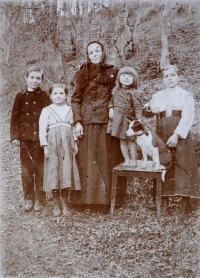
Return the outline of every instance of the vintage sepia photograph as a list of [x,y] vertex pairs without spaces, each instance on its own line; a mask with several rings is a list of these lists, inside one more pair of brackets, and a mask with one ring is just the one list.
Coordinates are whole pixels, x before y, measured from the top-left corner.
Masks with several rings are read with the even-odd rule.
[[5,278],[170,278],[200,278],[200,0],[0,0],[0,135],[1,141],[0,162],[0,212],[1,216],[0,277]]

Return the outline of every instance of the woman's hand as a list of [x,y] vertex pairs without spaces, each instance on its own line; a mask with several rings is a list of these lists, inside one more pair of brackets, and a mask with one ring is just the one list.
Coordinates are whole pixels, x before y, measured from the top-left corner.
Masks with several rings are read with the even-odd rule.
[[44,152],[44,156],[47,160],[48,156],[48,150],[47,146],[43,146]]
[[114,117],[114,109],[113,108],[109,108],[109,119],[111,119],[111,121]]
[[168,147],[176,147],[177,145],[178,140],[179,136],[179,135],[174,133],[168,140],[166,144]]
[[83,127],[80,122],[77,122],[75,125],[75,134],[77,138],[82,138],[83,134]]
[[20,144],[19,140],[16,139],[12,141],[12,144],[15,146],[19,146]]

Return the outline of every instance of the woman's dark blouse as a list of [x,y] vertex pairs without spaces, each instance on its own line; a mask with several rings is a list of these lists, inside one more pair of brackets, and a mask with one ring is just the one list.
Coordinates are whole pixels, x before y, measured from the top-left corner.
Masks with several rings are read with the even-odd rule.
[[115,85],[116,76],[119,71],[113,66],[106,66],[100,69],[100,73],[94,78],[92,80],[88,79],[88,81],[85,80],[84,71],[80,70],[77,74],[77,78],[75,78],[75,84],[74,92],[72,98],[72,107],[74,118],[75,123],[79,122],[84,125],[94,123],[107,123],[109,119],[108,108],[111,97],[112,90]]

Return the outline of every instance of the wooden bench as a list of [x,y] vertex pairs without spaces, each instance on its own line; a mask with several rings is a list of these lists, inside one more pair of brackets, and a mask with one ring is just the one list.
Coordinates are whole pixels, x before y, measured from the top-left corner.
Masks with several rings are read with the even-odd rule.
[[137,163],[137,167],[130,167],[124,166],[121,164],[113,168],[112,175],[112,181],[111,202],[111,209],[110,213],[112,217],[113,216],[115,207],[115,198],[116,192],[117,178],[118,176],[135,177],[143,177],[151,179],[153,179],[153,189],[154,187],[153,196],[155,202],[155,192],[156,190],[157,202],[157,219],[159,224],[160,222],[160,218],[161,202],[161,198],[162,178],[162,170],[156,170],[156,172],[153,168],[153,161],[147,161],[147,167],[144,169],[141,168],[141,164],[143,161],[138,159]]

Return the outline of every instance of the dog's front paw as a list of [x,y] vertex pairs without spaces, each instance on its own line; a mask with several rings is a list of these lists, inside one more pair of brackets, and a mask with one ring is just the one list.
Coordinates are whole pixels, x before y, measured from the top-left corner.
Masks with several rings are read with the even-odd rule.
[[146,163],[142,163],[141,166],[142,169],[145,169],[147,164]]

